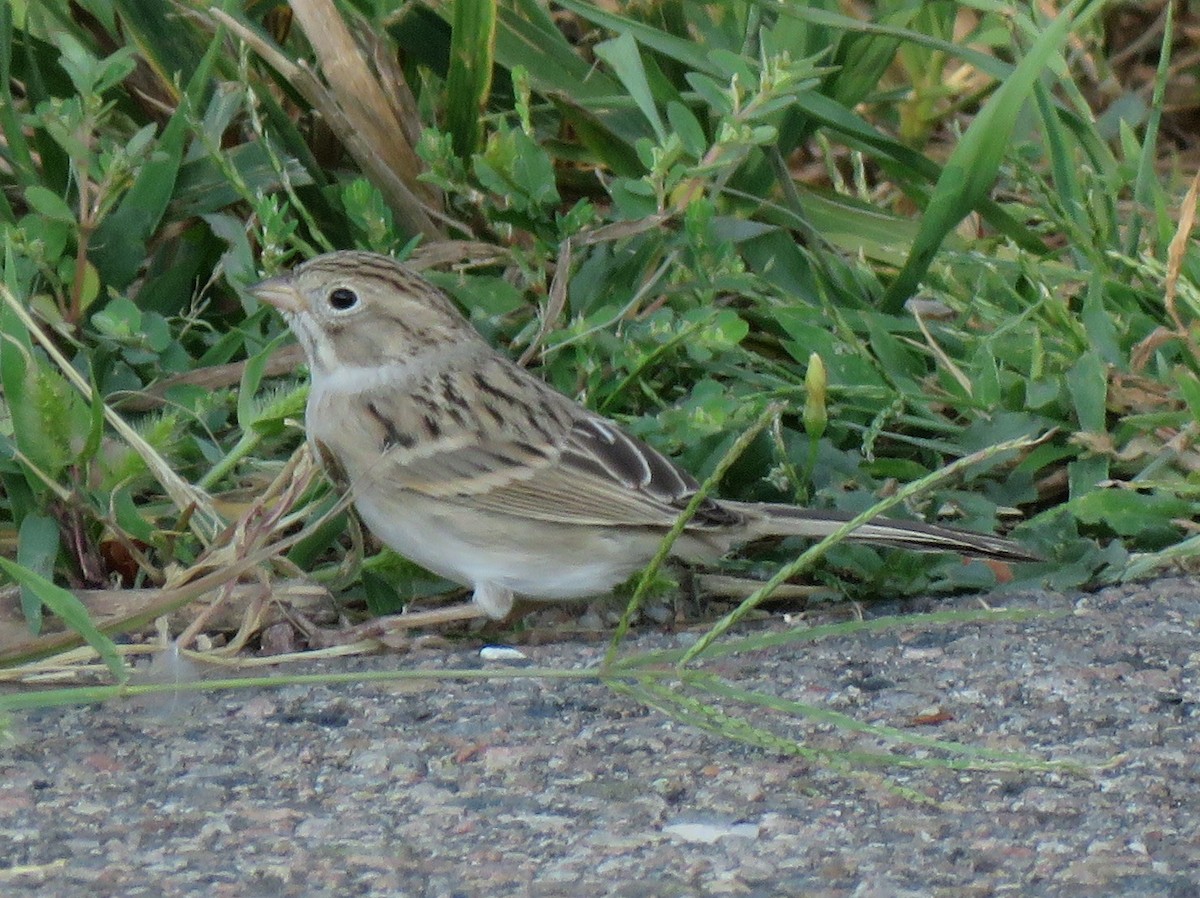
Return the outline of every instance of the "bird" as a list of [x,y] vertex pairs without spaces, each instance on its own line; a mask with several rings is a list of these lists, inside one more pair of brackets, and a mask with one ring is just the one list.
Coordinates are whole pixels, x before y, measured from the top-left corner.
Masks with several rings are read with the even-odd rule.
[[[381,542],[413,562],[473,592],[460,617],[507,618],[516,596],[541,601],[576,600],[604,595],[646,566],[699,487],[696,479],[666,455],[557,390],[487,343],[445,292],[390,256],[361,251],[337,251],[319,255],[250,288],[250,294],[280,311],[305,353],[311,380],[305,419],[306,436],[316,455],[343,475],[360,519]],[[844,513],[777,503],[737,501],[708,496],[703,499],[671,549],[686,562],[713,562],[739,545],[768,537],[824,538],[850,518]],[[1011,540],[950,527],[879,517],[854,530],[846,539],[867,544],[1019,562],[1038,558]]]

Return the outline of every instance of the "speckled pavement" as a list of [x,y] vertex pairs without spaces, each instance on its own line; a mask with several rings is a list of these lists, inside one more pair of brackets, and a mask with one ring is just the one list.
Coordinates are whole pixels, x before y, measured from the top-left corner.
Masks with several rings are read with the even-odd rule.
[[[922,625],[842,636],[719,662],[719,672],[738,684],[938,738],[1094,765],[1090,775],[892,769],[856,774],[754,748],[678,724],[595,682],[546,680],[393,682],[196,694],[174,710],[125,704],[31,712],[12,720],[15,741],[0,749],[0,895],[9,896],[490,896],[991,896],[1200,896],[1199,580],[1176,578],[1078,596],[1036,592],[993,600],[1007,608],[1065,609],[1065,615],[1016,622]],[[475,645],[312,664],[311,670],[486,667]],[[596,662],[605,643],[564,641],[521,648],[535,666],[578,667]],[[879,748],[878,741],[816,722],[772,721],[790,735],[824,747]],[[643,631],[632,638],[639,648],[678,647],[694,635]],[[979,607],[973,598],[910,602],[905,611]],[[888,781],[926,797],[926,803],[903,797]]]

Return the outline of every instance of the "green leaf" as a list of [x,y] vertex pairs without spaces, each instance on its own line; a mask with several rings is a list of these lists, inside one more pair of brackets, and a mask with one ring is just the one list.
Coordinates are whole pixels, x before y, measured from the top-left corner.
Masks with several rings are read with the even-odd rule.
[[677,101],[671,101],[667,106],[667,117],[670,124],[678,136],[683,147],[693,158],[698,160],[703,157],[708,148],[708,140],[698,119],[685,105]]
[[1080,318],[1088,339],[1088,344],[1098,358],[1111,365],[1124,365],[1125,355],[1120,344],[1123,327],[1120,318],[1121,312],[1109,308],[1105,301],[1107,293],[1102,270],[1098,268],[1090,280],[1081,311]]
[[25,197],[30,206],[39,214],[54,221],[73,225],[77,222],[75,213],[65,201],[55,193],[42,186],[31,186],[26,189]]
[[1081,522],[1088,524],[1104,524],[1120,535],[1143,538],[1155,531],[1160,539],[1169,539],[1176,530],[1170,522],[1174,518],[1194,519],[1196,510],[1192,504],[1176,496],[1158,492],[1150,493],[1126,489],[1097,489],[1071,501],[1070,507]]
[[492,319],[501,317],[528,306],[528,300],[525,294],[508,280],[502,277],[476,276],[465,282],[458,276],[446,277],[434,275],[431,279],[454,297],[470,316],[477,319],[484,318]]
[[[195,75],[203,71],[211,60],[211,49],[214,43],[224,44],[225,36],[220,30],[209,47],[209,53],[205,55],[204,30],[195,26],[172,5],[156,0],[111,0],[113,6],[119,12],[124,32],[129,35],[132,45],[129,49],[138,53],[154,72],[163,88],[175,94],[179,83],[187,81],[193,86],[196,82]],[[208,73],[204,72],[204,81],[208,80]]]
[[368,611],[373,615],[380,615],[393,614],[402,609],[406,600],[400,596],[392,579],[373,572],[364,570],[361,574],[361,582],[364,592]]
[[1124,253],[1130,256],[1136,255],[1141,244],[1141,233],[1143,226],[1143,210],[1150,206],[1152,197],[1162,193],[1156,165],[1163,155],[1159,152],[1159,137],[1161,130],[1165,96],[1168,85],[1174,81],[1177,65],[1172,57],[1175,8],[1169,5],[1164,11],[1164,21],[1161,39],[1158,43],[1159,55],[1153,92],[1145,125],[1141,132],[1143,137],[1140,154],[1129,158],[1137,160],[1138,168],[1133,194],[1134,204],[1128,209],[1128,219],[1122,221],[1125,242]]
[[732,101],[729,95],[727,86],[720,83],[712,77],[695,72],[688,72],[685,76],[686,80],[693,89],[713,110],[721,115],[731,115],[733,111]]
[[973,360],[970,380],[973,392],[973,400],[985,408],[995,408],[999,406],[1001,389],[999,371],[992,348],[989,344],[982,344]]
[[[828,95],[847,108],[853,108],[876,89],[885,71],[894,64],[897,48],[903,45],[897,37],[882,37],[877,35],[845,33],[837,48],[833,61],[839,67],[829,78],[827,90]],[[903,17],[911,16],[913,4],[898,14]],[[920,4],[927,7],[935,4]]]
[[145,345],[152,353],[159,354],[164,353],[172,343],[173,338],[171,333],[170,326],[164,317],[156,312],[148,311],[142,315],[142,339]]
[[[241,192],[210,155],[183,162],[179,169],[175,189],[167,212],[171,217],[181,219],[213,213],[225,209],[242,198]],[[251,194],[271,194],[286,185],[293,188],[307,187],[314,182],[311,173],[292,157],[281,160],[282,169],[276,169],[263,142],[253,142],[223,150],[221,163],[233,172]]]
[[1085,352],[1066,373],[1067,386],[1073,402],[1079,427],[1082,431],[1094,433],[1107,433],[1106,411],[1107,389],[1107,376],[1105,367],[1096,352]]
[[252,430],[260,421],[263,416],[261,407],[257,400],[257,395],[261,385],[267,363],[278,348],[290,339],[290,333],[284,331],[257,353],[246,361],[238,391],[237,418],[239,427],[245,432]]
[[1081,229],[1087,228],[1088,224],[1080,197],[1083,191],[1080,184],[1078,167],[1070,154],[1067,130],[1061,121],[1047,86],[1040,79],[1033,88],[1041,125],[1045,133],[1053,183],[1058,192],[1064,211],[1076,226]]
[[68,74],[77,93],[85,97],[101,95],[131,73],[135,67],[135,48],[123,47],[103,60],[97,58],[69,33],[61,32],[54,37],[60,51],[59,63]]
[[[56,521],[48,515],[32,513],[25,516],[18,533],[17,563],[31,571],[47,578],[51,577],[60,547],[60,531]],[[36,635],[40,630],[42,619],[42,602],[35,591],[24,585],[21,588],[21,607],[31,631]]]
[[482,184],[498,196],[505,197],[517,211],[525,211],[554,204],[559,201],[553,164],[547,152],[522,130],[511,129],[493,133],[489,139],[485,154],[475,157],[474,168],[476,176]]
[[482,113],[487,104],[491,89],[496,40],[497,0],[454,0],[453,4],[450,56],[446,87],[447,97],[446,120],[447,129],[452,136],[454,151],[465,161],[479,148],[482,132]]
[[[851,146],[861,143],[883,162],[895,161],[906,173],[902,181],[908,181],[914,172],[923,179],[934,181],[940,176],[941,170],[936,163],[877,129],[853,111],[816,92],[806,92],[794,96],[794,108],[839,136]],[[994,201],[985,198],[980,201],[978,208],[988,224],[1026,250],[1040,254],[1045,252],[1045,247],[1039,237]],[[910,187],[909,192],[922,199],[924,195]],[[905,237],[905,245],[910,246],[913,239]],[[790,142],[782,145],[781,150],[791,146]],[[812,200],[806,199],[806,209]],[[907,220],[904,227],[912,226]]]
[[654,193],[653,186],[640,179],[622,178],[611,182],[608,188],[609,193],[616,207],[617,218],[634,221],[654,214],[657,210],[657,201]]
[[360,234],[367,248],[373,251],[384,253],[397,249],[397,238],[393,213],[386,203],[381,192],[366,178],[358,178],[346,185],[343,191],[343,204],[347,216]]
[[[620,173],[632,174],[628,161],[633,142],[648,133],[645,119],[632,104],[613,104],[612,99],[621,95],[621,84],[588,61],[565,38],[541,0],[511,0],[500,6],[496,42],[496,60],[509,69],[519,66],[526,68],[532,88],[544,94],[556,104],[583,144]],[[435,11],[447,18],[444,6],[439,4]]]
[[142,331],[142,314],[136,303],[124,296],[119,296],[110,301],[104,308],[93,315],[91,319],[93,325],[99,332],[116,340],[129,341]]
[[1084,456],[1068,463],[1067,467],[1068,481],[1068,492],[1072,500],[1081,499],[1099,491],[1097,485],[1107,480],[1110,474],[1109,465],[1109,460],[1106,456],[1097,454]]
[[127,535],[144,542],[149,543],[154,539],[155,528],[144,516],[133,499],[128,488],[122,488],[113,495],[111,504],[115,514],[116,522]]
[[887,329],[879,316],[868,314],[864,318],[870,337],[870,345],[877,358],[886,378],[894,384],[900,392],[910,395],[920,395],[922,391],[916,381],[923,373],[918,359],[896,336]]
[[95,649],[119,683],[127,682],[129,673],[114,643],[91,620],[86,608],[75,595],[28,568],[0,556],[0,569],[24,590],[28,590]]
[[[23,383],[26,366],[32,364],[32,344],[29,332],[8,302],[0,302],[0,377],[0,381],[6,401],[11,405],[18,404],[22,396],[20,390]],[[27,301],[26,291],[17,282],[18,267],[10,253],[4,264],[5,285],[18,302]]]
[[656,103],[651,90],[637,43],[627,31],[617,37],[597,44],[594,49],[597,56],[609,64],[651,126],[660,143],[665,139],[666,131]]

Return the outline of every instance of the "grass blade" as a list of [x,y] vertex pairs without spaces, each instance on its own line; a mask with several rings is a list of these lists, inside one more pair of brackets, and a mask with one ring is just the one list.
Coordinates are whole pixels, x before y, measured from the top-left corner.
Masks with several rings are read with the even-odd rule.
[[918,234],[906,263],[885,295],[881,308],[886,313],[897,314],[916,289],[946,236],[984,197],[994,182],[1005,154],[1021,107],[1032,92],[1035,84],[1069,35],[1073,26],[1081,25],[1104,5],[1090,0],[1073,0],[1050,24],[1033,44],[1029,52],[980,111],[947,161],[924,213]]
[[95,649],[119,683],[126,682],[129,673],[120,654],[111,639],[94,625],[86,608],[73,594],[37,573],[0,556],[0,569],[23,589],[33,594],[65,622]]
[[449,68],[447,79],[447,128],[451,135],[454,151],[465,161],[480,147],[483,130],[481,115],[487,104],[491,89],[496,37],[496,0],[454,0]]

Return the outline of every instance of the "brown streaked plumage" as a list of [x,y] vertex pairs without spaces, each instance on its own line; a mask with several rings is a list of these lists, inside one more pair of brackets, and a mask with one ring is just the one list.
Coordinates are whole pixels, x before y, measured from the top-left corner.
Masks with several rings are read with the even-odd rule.
[[[281,310],[304,348],[313,377],[305,427],[312,443],[335,458],[348,477],[360,517],[385,544],[436,573],[473,588],[476,605],[493,618],[507,615],[515,594],[546,600],[586,597],[607,592],[645,565],[698,486],[696,481],[667,457],[555,390],[489,346],[443,292],[391,258],[364,252],[337,252],[315,258],[285,275],[262,282],[251,292]],[[681,558],[713,559],[744,542],[767,536],[823,537],[848,519],[835,512],[709,498],[702,504],[673,548]],[[1011,541],[952,528],[880,518],[855,531],[850,538],[865,543],[1017,561],[1036,558]]]

